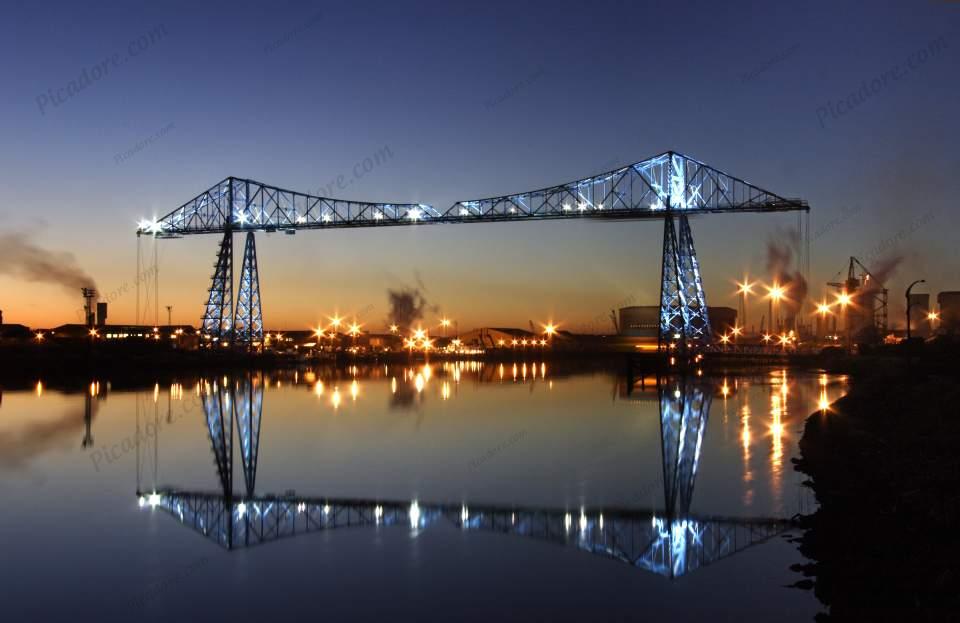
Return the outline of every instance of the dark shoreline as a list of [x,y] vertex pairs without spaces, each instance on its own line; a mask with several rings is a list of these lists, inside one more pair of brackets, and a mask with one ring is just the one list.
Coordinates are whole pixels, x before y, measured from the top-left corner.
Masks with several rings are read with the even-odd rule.
[[712,353],[701,362],[684,365],[669,363],[667,355],[616,348],[575,348],[496,350],[470,355],[394,352],[355,355],[347,352],[327,353],[317,358],[275,353],[246,353],[241,351],[176,349],[164,344],[147,342],[134,344],[88,343],[0,344],[0,387],[26,387],[40,380],[79,385],[102,378],[153,383],[160,380],[174,380],[185,376],[245,371],[260,371],[325,367],[344,368],[350,366],[409,365],[465,359],[494,363],[533,363],[548,362],[558,369],[601,369],[622,371],[629,377],[702,373],[718,375],[768,370],[771,366],[799,369],[821,370],[843,362],[831,357],[804,355],[789,358],[763,357],[733,357],[720,353]]
[[808,578],[799,580],[796,586],[813,589],[818,599],[829,608],[829,614],[820,615],[817,620],[960,620],[960,539],[955,532],[960,522],[960,418],[956,415],[960,394],[960,376],[956,363],[960,350],[952,344],[927,345],[925,351],[862,358],[851,371],[851,390],[825,413],[816,412],[807,419],[800,445],[802,457],[794,467],[807,475],[820,506],[816,513],[800,518],[806,533],[799,539],[800,550],[811,562],[794,568]]

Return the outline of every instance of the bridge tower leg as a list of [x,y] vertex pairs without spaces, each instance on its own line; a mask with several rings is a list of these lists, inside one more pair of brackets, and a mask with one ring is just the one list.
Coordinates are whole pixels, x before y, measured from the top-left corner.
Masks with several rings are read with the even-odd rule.
[[259,281],[254,232],[247,233],[236,307],[236,314],[233,327],[235,339],[249,349],[256,343],[262,344],[263,338],[263,330]]
[[685,376],[658,378],[661,422],[661,434],[665,505],[669,517],[684,517],[690,510],[704,435],[707,424],[712,396],[710,385],[702,385]]
[[686,214],[681,214],[679,218],[678,246],[679,256],[679,265],[684,294],[683,298],[686,306],[686,337],[701,346],[706,345],[711,340],[711,330],[699,266],[694,245],[691,231]]
[[233,260],[232,231],[228,229],[225,233],[221,243],[204,314],[201,320],[201,343],[206,340],[216,340],[220,341],[232,338],[233,291]]
[[685,345],[685,306],[682,298],[684,291],[680,277],[678,243],[672,215],[667,215],[664,220],[664,231],[661,280],[658,344],[660,350],[667,350],[671,344],[681,343]]
[[225,378],[226,384],[221,386],[219,378],[208,381],[202,381],[204,386],[201,395],[201,400],[217,471],[224,497],[228,499],[232,497],[233,489],[233,419],[231,415],[231,390],[234,380]]
[[237,424],[241,458],[247,497],[254,497],[257,469],[263,399],[263,383],[262,376],[256,376],[249,374],[234,386],[235,394],[233,402],[234,416]]
[[673,216],[668,214],[665,218],[661,279],[659,337],[658,342],[660,350],[668,350],[671,344],[676,344],[684,353],[688,346],[704,346],[711,341],[711,331],[699,267],[688,220],[685,214],[680,214],[678,219],[679,227],[675,226]]

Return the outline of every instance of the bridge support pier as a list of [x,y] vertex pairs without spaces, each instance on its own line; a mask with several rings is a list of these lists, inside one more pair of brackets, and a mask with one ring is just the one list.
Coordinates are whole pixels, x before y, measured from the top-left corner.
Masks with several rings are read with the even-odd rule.
[[708,383],[699,383],[685,376],[658,378],[661,426],[661,444],[663,468],[665,508],[669,517],[684,517],[690,512],[701,450],[712,399],[712,389]]
[[247,374],[233,386],[234,396],[232,401],[240,445],[240,452],[247,497],[253,497],[255,493],[255,486],[258,463],[260,434],[263,404],[263,382],[262,375]]
[[236,312],[233,327],[235,340],[249,349],[255,344],[263,342],[263,330],[258,271],[254,232],[247,232],[243,261],[240,276],[239,292],[237,297]]
[[228,228],[225,232],[221,242],[206,306],[201,322],[201,343],[228,340],[232,341],[233,289],[233,260],[232,231]]
[[228,342],[232,344],[240,344],[250,348],[255,344],[263,344],[263,330],[258,268],[254,234],[251,230],[247,234],[240,274],[239,288],[235,310],[233,302],[234,284],[232,230],[227,230],[222,239],[204,313],[201,322],[201,339],[208,344]]
[[712,335],[699,267],[687,216],[681,213],[675,226],[673,215],[668,213],[664,220],[664,234],[661,279],[659,335],[658,343],[661,351],[679,347],[683,353],[690,347],[695,348],[709,344]]

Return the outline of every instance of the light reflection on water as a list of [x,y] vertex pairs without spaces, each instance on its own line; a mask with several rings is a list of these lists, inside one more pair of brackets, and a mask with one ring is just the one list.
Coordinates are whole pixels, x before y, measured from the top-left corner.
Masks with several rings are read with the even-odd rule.
[[108,379],[95,379],[76,394],[46,383],[3,394],[0,449],[9,451],[0,466],[1,483],[33,470],[55,475],[83,468],[109,486],[119,504],[134,497],[133,475],[142,511],[128,521],[143,521],[142,512],[161,509],[223,547],[272,540],[251,528],[251,518],[269,518],[278,535],[338,527],[345,517],[351,525],[408,525],[421,532],[444,522],[465,531],[490,531],[558,543],[674,578],[738,552],[749,536],[782,529],[776,522],[810,508],[791,465],[805,416],[818,410],[830,418],[829,404],[845,392],[845,378],[777,371],[749,376],[675,378],[627,377],[602,370],[579,370],[545,362],[498,363],[465,361],[397,366],[358,366],[185,378],[130,390],[112,387]]
[[[639,418],[656,413],[656,379],[638,379],[631,388],[625,378],[601,371],[583,375],[563,369],[556,377],[549,375],[547,362],[518,362],[507,364],[512,372],[506,375],[504,363],[462,361],[402,366],[381,365],[270,372],[255,374],[251,382],[267,392],[266,426],[286,429],[293,423],[286,420],[271,421],[271,408],[285,411],[291,403],[303,408],[302,392],[312,393],[311,418],[297,423],[311,428],[323,413],[381,417],[387,412],[408,410],[418,414],[417,423],[439,416],[457,418],[466,433],[477,424],[462,413],[508,405],[520,421],[532,417],[523,410],[538,411],[543,408],[578,419],[583,427],[592,413],[612,414],[628,408]],[[756,508],[757,512],[772,514],[790,512],[786,482],[792,472],[788,462],[795,454],[803,417],[818,410],[827,416],[830,403],[844,392],[846,378],[804,374],[789,375],[785,369],[751,377],[719,377],[705,382],[718,400],[712,407],[723,417],[709,420],[709,431],[705,443],[710,449],[708,471],[729,468],[732,448],[738,448],[740,504],[747,511],[754,505],[758,485],[766,486],[770,501]],[[229,377],[182,379],[166,384],[154,383],[147,396],[155,405],[166,399],[170,410],[176,403],[194,403],[217,387],[231,384]],[[145,392],[113,392],[108,381],[94,380],[88,386],[89,396],[97,406],[109,404],[114,399],[136,395],[140,405]],[[53,391],[43,381],[37,381],[33,394],[42,405]],[[527,386],[527,394],[493,395],[505,386]],[[656,439],[644,439],[645,450],[660,449]],[[596,399],[613,391],[613,403]],[[7,419],[7,428],[27,424]],[[768,463],[762,467],[756,461],[762,456]],[[558,398],[550,398],[557,382]],[[293,419],[304,420],[305,412]],[[229,393],[222,398],[229,405]],[[8,400],[17,393],[7,392]]]

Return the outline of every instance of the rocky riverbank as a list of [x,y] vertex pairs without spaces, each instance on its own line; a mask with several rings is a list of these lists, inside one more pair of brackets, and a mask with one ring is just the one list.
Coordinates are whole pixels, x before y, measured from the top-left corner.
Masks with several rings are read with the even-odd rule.
[[822,413],[815,413],[807,420],[800,444],[802,455],[795,468],[806,474],[821,506],[815,514],[803,517],[804,532],[799,549],[812,562],[795,568],[807,578],[798,581],[798,586],[810,588],[829,609],[826,620],[960,620],[960,407],[960,381],[955,348],[950,351],[879,360],[852,373],[850,393]]

